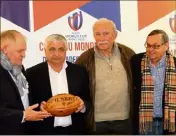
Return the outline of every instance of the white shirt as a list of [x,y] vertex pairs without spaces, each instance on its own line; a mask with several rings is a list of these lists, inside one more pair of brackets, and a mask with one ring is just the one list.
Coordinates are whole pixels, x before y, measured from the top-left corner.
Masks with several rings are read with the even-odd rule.
[[[66,73],[67,64],[68,63],[64,62],[63,67],[60,72],[56,72],[51,68],[49,64],[48,63],[49,75],[50,81],[52,93],[52,96],[54,96],[58,94],[67,93],[69,93],[68,90],[67,78]],[[73,124],[72,123],[71,115],[68,116],[62,117],[55,117],[54,120],[54,127],[59,126],[65,127]]]

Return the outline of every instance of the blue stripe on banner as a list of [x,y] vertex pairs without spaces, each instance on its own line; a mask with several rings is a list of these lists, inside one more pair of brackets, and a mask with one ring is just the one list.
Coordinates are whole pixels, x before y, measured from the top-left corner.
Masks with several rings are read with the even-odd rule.
[[93,1],[81,7],[80,9],[85,12],[96,18],[107,18],[111,20],[115,23],[118,30],[121,31],[121,20],[120,5],[120,1]]
[[24,0],[26,1],[1,1],[1,17],[2,17],[19,26],[29,31],[30,31],[30,19],[29,4],[29,0]]

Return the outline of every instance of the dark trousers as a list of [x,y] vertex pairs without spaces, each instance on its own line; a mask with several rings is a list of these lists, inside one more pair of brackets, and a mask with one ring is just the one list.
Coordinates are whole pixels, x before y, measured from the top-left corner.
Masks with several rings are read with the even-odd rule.
[[129,119],[125,119],[127,120],[122,120],[108,121],[96,122],[96,132],[95,130],[94,135],[132,135],[132,129]]
[[86,129],[81,126],[79,127],[81,128],[75,127],[71,125],[72,126],[63,127],[57,126],[59,127],[46,127],[42,129],[41,129],[39,134],[42,135],[82,135],[86,134],[85,130]]
[[152,126],[152,130],[150,131],[144,132],[146,133],[141,133],[141,135],[163,135],[164,134],[164,130],[163,126],[164,128],[163,123],[163,119],[161,118],[153,118]]

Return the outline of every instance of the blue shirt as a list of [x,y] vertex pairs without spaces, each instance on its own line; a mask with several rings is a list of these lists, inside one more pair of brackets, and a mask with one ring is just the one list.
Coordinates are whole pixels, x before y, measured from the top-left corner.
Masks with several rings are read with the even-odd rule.
[[159,62],[158,62],[156,66],[152,66],[150,62],[150,68],[154,83],[154,90],[153,111],[154,109],[153,113],[153,117],[163,117],[163,109],[162,105],[163,99],[163,93],[165,78],[166,61],[166,53]]

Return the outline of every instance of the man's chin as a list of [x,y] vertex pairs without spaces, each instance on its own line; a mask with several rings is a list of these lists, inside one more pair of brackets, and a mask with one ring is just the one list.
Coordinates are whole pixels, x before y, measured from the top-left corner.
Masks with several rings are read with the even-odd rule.
[[101,50],[107,50],[109,48],[107,46],[101,45],[103,46],[99,46],[98,49]]
[[151,62],[155,62],[157,60],[155,56],[151,57],[149,57],[149,58]]
[[20,67],[24,64],[21,63],[17,63],[12,65]]
[[147,56],[151,59],[155,58],[155,54],[148,54]]
[[63,64],[63,61],[52,61],[52,63],[57,64]]
[[157,56],[154,55],[150,55],[149,58],[153,59]]

